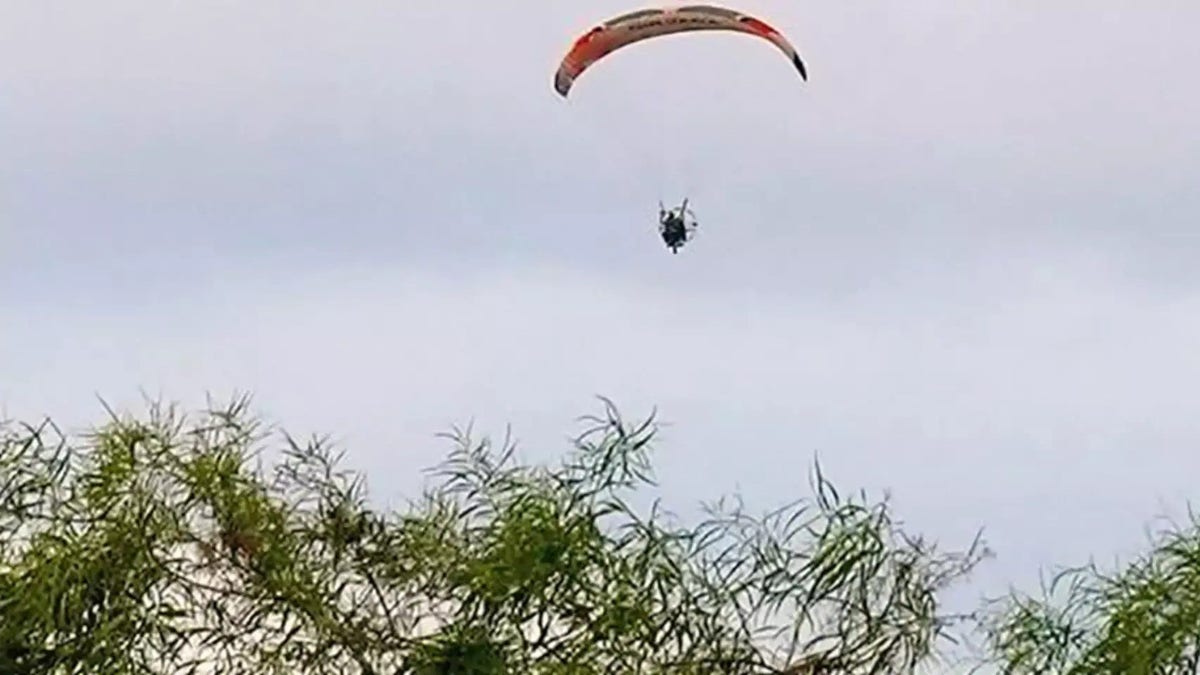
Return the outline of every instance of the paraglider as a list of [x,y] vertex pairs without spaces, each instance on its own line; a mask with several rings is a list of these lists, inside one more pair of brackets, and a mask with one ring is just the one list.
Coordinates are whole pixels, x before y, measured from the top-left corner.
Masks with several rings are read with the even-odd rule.
[[616,17],[596,26],[576,40],[562,61],[555,77],[555,89],[563,98],[567,97],[576,79],[597,61],[619,49],[643,40],[684,32],[719,30],[738,32],[762,38],[773,44],[788,57],[803,79],[807,80],[806,66],[792,44],[776,29],[759,19],[734,10],[708,5],[695,5],[683,7],[639,10]]
[[692,238],[698,225],[694,218],[694,214],[688,207],[688,201],[685,197],[681,206],[668,210],[664,208],[662,202],[659,203],[659,226],[660,234],[667,247],[671,249],[672,253],[676,254],[679,248]]
[[[651,8],[626,13],[595,26],[576,40],[561,61],[554,78],[554,89],[566,100],[576,81],[585,71],[611,53],[643,40],[681,33],[709,31],[729,31],[758,37],[772,44],[786,55],[803,80],[807,81],[807,69],[796,49],[780,32],[760,19],[741,12],[713,5],[691,5],[673,8]],[[685,199],[680,207],[666,211],[660,201],[659,228],[663,241],[673,253],[690,240],[696,228],[696,223]]]

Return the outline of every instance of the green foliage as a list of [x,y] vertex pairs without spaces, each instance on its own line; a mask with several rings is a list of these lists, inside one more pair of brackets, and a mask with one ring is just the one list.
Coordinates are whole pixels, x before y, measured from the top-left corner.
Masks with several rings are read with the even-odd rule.
[[1047,584],[1040,599],[1016,593],[996,603],[996,610],[986,625],[992,664],[999,666],[1002,672],[1017,675],[1028,673],[1072,675],[1193,675],[1200,671],[1200,526],[1194,518],[1185,527],[1174,526],[1158,535],[1150,553],[1115,573],[1105,573],[1093,565],[1063,571]]
[[[969,572],[985,552],[976,542],[964,553],[945,554],[899,530],[886,503],[842,498],[816,467],[813,497],[756,519],[737,503],[710,505],[706,522],[684,528],[656,502],[642,510],[633,506],[651,484],[652,420],[627,425],[608,402],[576,440],[572,452],[555,466],[525,466],[514,461],[514,444],[473,439],[468,430],[447,435],[455,449],[433,473],[434,485],[404,512],[382,512],[368,505],[363,477],[338,468],[341,458],[320,438],[303,443],[261,427],[242,400],[188,419],[169,407],[152,406],[145,419],[116,416],[78,442],[49,424],[0,426],[0,672],[73,673],[356,673],[580,675],[598,673],[907,673],[934,657],[958,618],[940,614],[937,593]],[[268,448],[275,462],[262,469]]]

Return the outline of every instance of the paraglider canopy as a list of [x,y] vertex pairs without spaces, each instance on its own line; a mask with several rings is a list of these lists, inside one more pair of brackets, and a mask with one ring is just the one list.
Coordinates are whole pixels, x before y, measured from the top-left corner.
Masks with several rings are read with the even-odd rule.
[[677,33],[710,30],[734,31],[762,38],[772,43],[790,59],[802,78],[807,80],[806,67],[794,47],[780,32],[761,20],[734,10],[710,5],[694,5],[674,8],[645,9],[621,15],[593,28],[577,39],[561,63],[555,77],[555,90],[566,98],[576,79],[586,70],[603,57],[626,46],[643,40]]

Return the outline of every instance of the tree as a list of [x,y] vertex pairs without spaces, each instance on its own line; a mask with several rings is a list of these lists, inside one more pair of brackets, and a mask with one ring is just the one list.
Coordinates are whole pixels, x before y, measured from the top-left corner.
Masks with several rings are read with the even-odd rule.
[[1040,598],[1014,592],[996,602],[991,618],[985,624],[989,655],[988,664],[1012,675],[1031,673],[1058,675],[1194,675],[1200,671],[1200,525],[1192,515],[1189,524],[1174,524],[1155,535],[1149,553],[1114,572],[1105,572],[1093,563],[1059,572],[1044,587]]
[[631,505],[651,482],[652,419],[628,425],[608,401],[557,467],[517,464],[512,441],[475,440],[469,430],[454,430],[450,457],[434,471],[435,485],[403,512],[381,512],[368,503],[363,476],[339,468],[342,458],[320,437],[302,443],[255,420],[245,399],[188,417],[173,406],[152,405],[141,419],[111,412],[105,424],[76,439],[49,423],[0,426],[0,671],[50,673],[494,673],[906,673],[935,657],[961,618],[942,614],[937,593],[969,572],[986,552],[978,540],[965,551],[947,554],[899,529],[886,502],[841,497],[815,466],[812,497],[756,518],[734,501],[708,506],[706,522],[685,528],[655,503],[641,510]]

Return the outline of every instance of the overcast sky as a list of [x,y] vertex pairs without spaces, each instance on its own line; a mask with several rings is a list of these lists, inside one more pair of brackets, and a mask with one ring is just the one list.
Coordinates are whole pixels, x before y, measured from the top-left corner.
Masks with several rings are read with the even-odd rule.
[[[981,527],[999,555],[974,578],[972,596],[1035,583],[1039,567],[1137,552],[1155,514],[1182,511],[1200,472],[1200,237],[1200,94],[1195,86],[1200,5],[1187,1],[829,3],[738,0],[792,37],[810,67],[807,85],[770,45],[738,35],[686,36],[633,47],[586,72],[566,102],[550,86],[560,56],[579,31],[632,6],[623,1],[409,2],[4,0],[0,17],[0,403],[10,416],[52,415],[74,425],[101,418],[96,396],[136,407],[143,392],[189,403],[250,390],[261,412],[298,433],[332,433],[383,500],[400,500],[448,447],[432,436],[469,419],[498,436],[510,421],[528,459],[553,459],[602,393],[635,418],[657,407],[664,422],[657,472],[677,509],[736,490],[763,509],[807,493],[806,472],[815,452],[840,487],[891,490],[906,526],[957,547]],[[688,193],[701,223],[701,237],[673,257],[656,238],[656,204]]]

